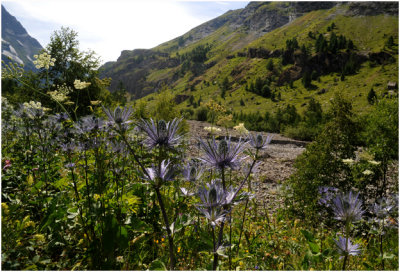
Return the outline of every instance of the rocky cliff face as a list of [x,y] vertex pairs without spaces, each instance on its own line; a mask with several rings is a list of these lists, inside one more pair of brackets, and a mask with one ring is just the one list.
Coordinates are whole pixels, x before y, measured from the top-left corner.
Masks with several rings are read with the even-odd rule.
[[38,53],[42,48],[42,47],[38,41],[30,36],[20,22],[5,9],[4,6],[1,6],[2,26],[2,59],[6,64],[11,61],[19,63],[24,64],[25,68],[31,70],[35,69],[35,68],[32,62],[34,60],[33,55]]

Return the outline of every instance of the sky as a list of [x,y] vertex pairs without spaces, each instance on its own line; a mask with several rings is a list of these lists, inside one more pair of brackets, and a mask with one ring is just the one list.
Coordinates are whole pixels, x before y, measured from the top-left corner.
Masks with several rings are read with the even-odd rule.
[[102,63],[109,61],[116,61],[122,50],[131,50],[139,48],[151,48],[182,35],[191,29],[222,14],[227,11],[245,7],[248,2],[240,1],[204,1],[138,0],[2,0],[2,4],[11,15],[15,16],[31,36],[37,39],[44,48],[49,43],[51,34],[56,30],[60,30],[62,26],[69,27],[78,32],[78,39],[80,43],[80,50],[93,50],[100,56]]

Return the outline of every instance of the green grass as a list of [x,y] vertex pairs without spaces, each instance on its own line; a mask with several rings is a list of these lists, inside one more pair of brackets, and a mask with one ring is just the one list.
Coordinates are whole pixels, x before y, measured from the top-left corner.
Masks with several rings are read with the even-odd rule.
[[[278,87],[273,82],[270,89],[281,94],[281,101],[275,102],[252,93],[245,91],[246,82],[254,81],[257,77],[266,78],[271,72],[266,69],[267,60],[254,58],[238,57],[227,59],[226,56],[245,51],[249,48],[265,48],[271,50],[285,48],[286,40],[296,37],[300,45],[305,44],[313,49],[315,41],[307,35],[311,31],[317,36],[319,32],[325,34],[328,40],[330,35],[326,29],[334,22],[336,26],[333,31],[338,35],[342,35],[352,40],[360,53],[379,52],[384,48],[385,43],[390,35],[394,36],[395,43],[398,44],[398,17],[381,15],[352,17],[343,15],[347,7],[340,6],[327,10],[319,10],[310,12],[288,24],[272,31],[253,41],[243,48],[244,41],[251,36],[241,31],[234,32],[226,26],[221,27],[217,31],[198,41],[176,51],[181,55],[200,45],[211,44],[212,48],[208,54],[209,58],[208,62],[214,61],[218,63],[199,76],[192,79],[190,73],[174,82],[170,87],[173,94],[182,94],[193,95],[196,101],[201,97],[204,102],[211,98],[220,102],[232,111],[248,113],[258,111],[262,113],[266,111],[273,112],[289,104],[294,105],[300,113],[304,110],[304,106],[311,97],[320,102],[325,111],[329,106],[329,102],[336,92],[340,92],[353,102],[354,112],[359,113],[367,113],[371,108],[367,101],[367,94],[372,87],[380,96],[385,92],[388,81],[398,81],[398,55],[395,53],[396,63],[383,66],[370,67],[369,62],[365,62],[355,75],[346,76],[344,81],[340,81],[340,75],[335,73],[321,76],[319,82],[313,81],[314,89],[308,90],[303,87],[301,79],[294,82],[292,88],[285,86]],[[155,81],[169,77],[177,68],[154,71],[148,76],[148,80]],[[221,92],[219,85],[226,76],[231,83],[231,89],[226,92],[225,100],[220,97]],[[161,51],[165,51],[177,45],[178,40],[176,39],[154,48]],[[280,58],[274,60],[274,67],[283,71],[292,65],[280,66]],[[146,101],[150,98],[149,108],[158,95],[152,94],[142,99]],[[262,7],[271,10],[277,8],[276,2]],[[180,109],[188,108],[188,101],[176,106]],[[195,91],[190,92],[190,86],[195,84]],[[327,92],[323,94],[317,94],[322,88]],[[240,105],[241,98],[245,101],[245,106]],[[194,33],[193,30],[184,36],[186,37]],[[205,85],[204,81],[210,82],[209,86]],[[239,71],[236,75],[233,71]]]

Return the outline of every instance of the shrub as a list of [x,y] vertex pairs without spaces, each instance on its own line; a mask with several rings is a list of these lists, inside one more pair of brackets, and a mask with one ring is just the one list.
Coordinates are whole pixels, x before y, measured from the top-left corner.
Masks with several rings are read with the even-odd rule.
[[357,137],[358,125],[352,120],[353,116],[351,103],[347,101],[337,93],[331,105],[330,115],[331,119],[325,125],[321,133],[316,137],[315,141],[308,145],[305,152],[296,159],[295,165],[296,171],[287,182],[288,188],[287,202],[290,203],[292,210],[311,220],[317,220],[318,215],[315,211],[317,210],[318,188],[321,186],[329,186],[341,189],[345,191],[351,186],[350,169],[342,160],[355,157],[356,146],[358,142]]
[[201,107],[196,110],[195,115],[196,120],[201,121],[207,121],[208,109],[204,107]]

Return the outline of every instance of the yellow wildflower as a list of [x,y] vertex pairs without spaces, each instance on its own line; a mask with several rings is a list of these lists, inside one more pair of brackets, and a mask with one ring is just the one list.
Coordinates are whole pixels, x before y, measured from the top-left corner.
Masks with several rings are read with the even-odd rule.
[[354,162],[354,160],[352,159],[343,159],[342,162],[346,164],[353,164]]
[[3,214],[7,215],[9,212],[9,208],[7,204],[3,202],[1,203]]
[[373,160],[372,160],[367,161],[371,164],[375,165],[379,165],[380,163],[380,162]]
[[101,104],[102,101],[98,100],[94,100],[96,101],[90,101],[91,105],[95,105],[94,106]]
[[205,127],[204,130],[209,131],[211,133],[219,132],[222,130],[220,128],[214,127]]
[[34,182],[33,176],[31,175],[30,174],[27,178],[27,181],[28,185],[32,185]]
[[74,82],[74,87],[78,90],[84,89],[91,85],[91,84],[92,83],[88,82],[81,81],[77,79]]
[[40,234],[35,234],[33,237],[33,239],[37,241],[39,243],[43,243],[45,242],[45,238],[44,235]]
[[372,171],[367,169],[368,170],[363,171],[362,173],[365,175],[371,175],[374,173]]
[[100,195],[96,194],[94,194],[94,197],[93,197],[96,202],[100,197]]
[[37,59],[33,61],[33,63],[37,69],[44,68],[48,70],[51,67],[49,66],[54,66],[56,60],[55,58],[51,58],[51,55],[46,52],[43,53],[39,55],[34,55],[34,58]]
[[179,253],[181,251],[181,247],[178,247],[177,253],[178,252]]
[[240,124],[236,126],[235,125],[234,130],[238,131],[241,135],[247,135],[249,133],[247,129],[244,127],[244,123],[238,123]]

